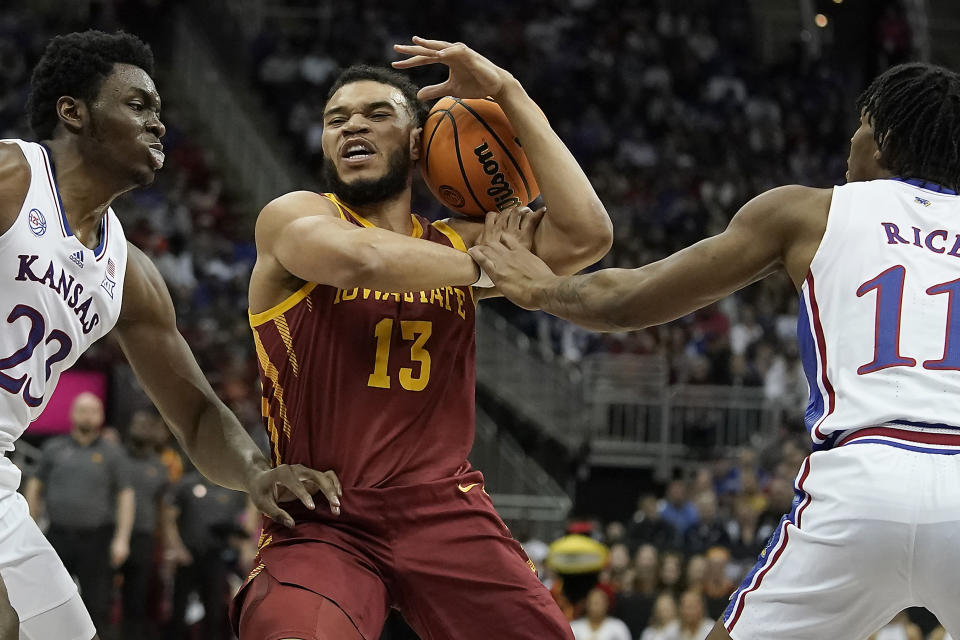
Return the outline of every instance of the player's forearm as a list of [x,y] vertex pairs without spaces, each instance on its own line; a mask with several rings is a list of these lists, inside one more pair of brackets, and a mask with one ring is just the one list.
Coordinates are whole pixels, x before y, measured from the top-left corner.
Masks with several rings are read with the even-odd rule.
[[612,224],[606,211],[589,180],[572,154],[553,129],[517,80],[510,78],[501,94],[497,98],[522,144],[541,191],[547,211],[535,238],[535,251],[556,273],[573,273],[593,263],[606,254],[612,243]]
[[449,286],[471,286],[479,276],[479,270],[472,258],[464,252],[436,243],[408,237],[383,229],[359,229],[349,252],[352,257],[351,266],[344,271],[339,282],[328,282],[341,288],[360,287],[389,292],[403,292],[429,290]]
[[226,488],[243,491],[247,489],[247,480],[254,473],[270,468],[270,463],[231,411],[211,392],[208,401],[194,424],[185,429],[174,431],[184,450],[198,470],[206,477],[217,484]]
[[114,537],[119,540],[129,542],[135,515],[135,491],[131,488],[127,488],[118,492],[116,502],[115,526]]
[[706,304],[697,297],[682,299],[675,295],[666,295],[663,283],[656,282],[656,264],[637,269],[605,269],[589,274],[559,277],[546,286],[541,287],[535,294],[534,303],[542,310],[594,331],[611,332],[636,330],[671,321],[681,317]]

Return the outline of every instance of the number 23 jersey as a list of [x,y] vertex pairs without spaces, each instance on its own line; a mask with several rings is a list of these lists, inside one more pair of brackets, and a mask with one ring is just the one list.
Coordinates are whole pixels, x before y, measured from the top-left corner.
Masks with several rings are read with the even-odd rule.
[[[414,484],[452,475],[464,464],[472,446],[474,429],[474,303],[469,286],[402,293],[383,292],[362,288],[348,290],[310,282],[286,300],[266,312],[251,315],[263,393],[262,409],[275,463],[300,464],[320,470],[335,470],[345,487],[375,487]],[[462,240],[449,226],[413,215],[413,236],[466,251]],[[332,195],[326,194],[339,207],[341,218],[359,226],[371,226],[369,222],[347,208]]]
[[17,144],[30,165],[30,185],[18,216],[11,226],[0,238],[0,269],[4,278],[0,293],[0,450],[9,451],[30,422],[39,416],[55,388],[61,373],[72,365],[89,346],[112,329],[120,314],[127,253],[127,244],[119,221],[111,208],[103,217],[99,233],[100,243],[95,249],[87,248],[73,235],[63,211],[49,154],[42,145],[18,140],[3,140],[0,144]]

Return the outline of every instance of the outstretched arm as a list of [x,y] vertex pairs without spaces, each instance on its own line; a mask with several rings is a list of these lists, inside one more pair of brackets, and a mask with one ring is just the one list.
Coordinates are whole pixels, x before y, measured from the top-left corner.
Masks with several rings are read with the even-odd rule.
[[784,266],[799,288],[823,232],[831,191],[801,187],[782,187],[758,196],[740,210],[723,233],[701,241],[662,260],[636,269],[607,269],[580,276],[557,276],[538,258],[522,248],[512,236],[504,236],[501,241],[474,247],[470,251],[505,296],[524,308],[538,308],[595,331],[618,331],[638,329],[674,320],[724,297]]
[[274,200],[265,207],[258,218],[256,232],[258,260],[276,260],[285,271],[304,281],[321,283],[342,288],[363,287],[392,292],[427,290],[447,286],[467,286],[477,282],[479,269],[470,256],[463,252],[434,242],[428,242],[376,227],[358,227],[336,217],[334,205],[324,197],[310,192],[294,192]]
[[524,149],[542,193],[547,212],[534,237],[534,253],[559,274],[574,273],[598,260],[606,254],[612,243],[612,224],[603,205],[580,166],[519,82],[509,73],[462,43],[452,43],[415,37],[412,45],[395,45],[395,50],[412,57],[393,63],[398,69],[440,63],[449,67],[450,73],[445,83],[424,87],[418,95],[424,100],[450,95],[466,98],[493,97],[502,107]]
[[333,471],[319,472],[296,465],[282,465],[273,469],[234,415],[216,396],[176,326],[174,309],[168,290],[156,268],[138,248],[129,245],[123,308],[116,330],[120,345],[141,384],[188,455],[201,473],[224,487],[246,491],[261,511],[273,519],[292,526],[293,519],[277,505],[278,498],[297,496],[310,509],[314,508],[311,493],[322,490],[335,513],[339,512],[340,485]]

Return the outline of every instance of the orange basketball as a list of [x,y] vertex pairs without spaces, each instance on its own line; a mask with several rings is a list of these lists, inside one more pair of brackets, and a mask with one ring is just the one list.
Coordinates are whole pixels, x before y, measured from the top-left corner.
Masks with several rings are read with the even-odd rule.
[[526,205],[539,196],[539,190],[527,158],[504,112],[493,99],[463,99],[444,96],[431,110],[423,130],[421,171],[427,185],[440,202],[451,209],[469,216],[482,216],[489,211],[501,211],[516,205]]

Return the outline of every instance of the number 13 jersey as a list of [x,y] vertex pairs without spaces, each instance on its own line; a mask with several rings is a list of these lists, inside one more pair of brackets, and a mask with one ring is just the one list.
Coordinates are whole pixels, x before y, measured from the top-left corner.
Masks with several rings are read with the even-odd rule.
[[[251,318],[263,392],[262,410],[275,463],[300,464],[320,470],[334,469],[345,487],[378,487],[415,484],[453,475],[465,462],[473,443],[475,362],[474,321],[475,306],[469,286],[403,293],[383,292],[362,288],[349,290],[310,282],[284,302]],[[413,236],[466,251],[463,241],[449,226],[413,215]],[[325,194],[338,208],[343,219],[359,226],[372,225],[332,196]]]
[[[798,325],[800,352],[810,388],[810,401],[804,416],[816,450],[830,448],[853,431],[882,424],[908,431],[960,433],[960,196],[937,185],[916,180],[887,179],[847,184],[834,189],[826,230],[802,289]],[[925,444],[926,450],[939,445]]]
[[[4,275],[0,296],[0,451],[11,451],[14,442],[42,411],[55,388],[61,372],[70,367],[90,345],[111,330],[119,318],[127,255],[127,244],[119,221],[111,208],[103,217],[99,232],[100,244],[94,249],[87,248],[73,235],[63,211],[49,154],[42,145],[18,140],[2,140],[2,144],[17,144],[30,166],[30,185],[18,216],[11,226],[0,238],[0,271]],[[0,466],[0,487],[15,489],[20,476],[11,463]]]

